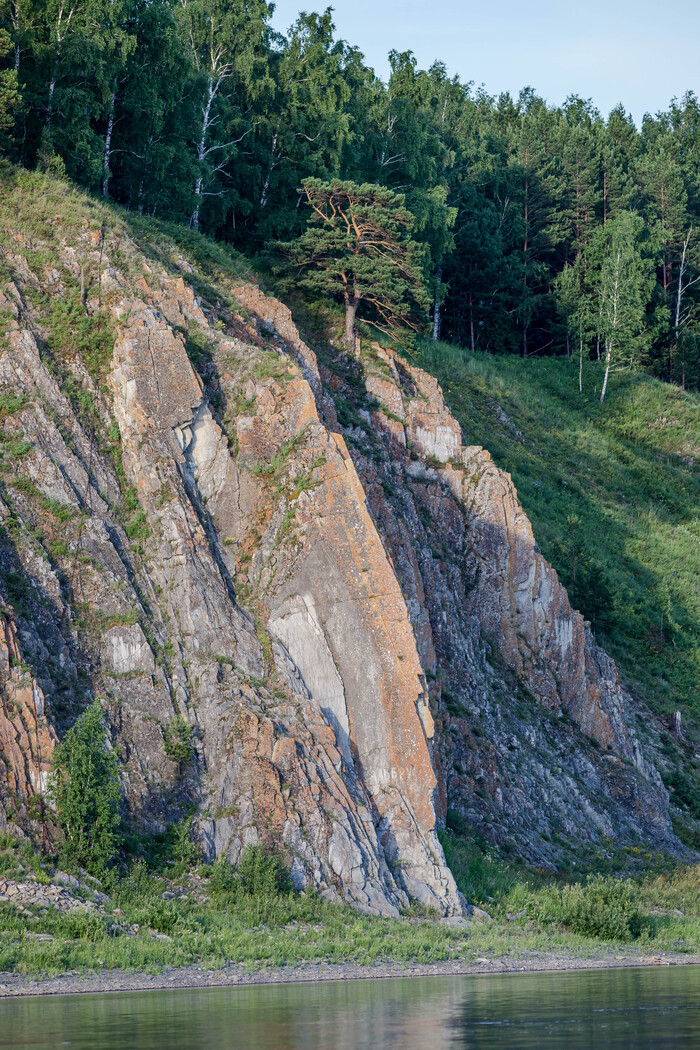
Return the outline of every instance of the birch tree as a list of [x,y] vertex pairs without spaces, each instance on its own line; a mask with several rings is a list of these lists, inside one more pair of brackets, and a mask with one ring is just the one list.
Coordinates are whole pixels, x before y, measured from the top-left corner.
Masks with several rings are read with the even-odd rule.
[[195,92],[198,98],[198,125],[194,145],[198,169],[193,188],[193,208],[189,223],[196,231],[200,226],[200,214],[205,198],[222,195],[221,179],[241,143],[253,130],[245,120],[250,101],[268,80],[266,44],[269,32],[267,24],[272,12],[272,5],[263,0],[179,0],[177,18],[196,77]]
[[604,377],[600,400],[605,400],[611,368],[621,363],[635,364],[648,341],[646,313],[654,282],[653,262],[642,254],[640,242],[644,229],[644,223],[640,216],[628,211],[623,211],[607,224],[608,235],[600,275],[600,315],[601,333],[604,349]]

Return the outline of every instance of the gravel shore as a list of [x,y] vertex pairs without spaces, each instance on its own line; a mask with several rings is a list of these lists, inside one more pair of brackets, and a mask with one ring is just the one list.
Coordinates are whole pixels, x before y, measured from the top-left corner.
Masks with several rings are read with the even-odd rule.
[[676,965],[700,965],[700,955],[665,952],[651,955],[627,953],[609,954],[588,958],[534,954],[521,958],[478,959],[472,963],[456,961],[427,964],[378,963],[370,966],[351,964],[313,964],[256,970],[235,964],[215,971],[190,967],[164,970],[157,974],[140,972],[104,971],[89,973],[71,973],[41,979],[10,973],[0,973],[0,998],[25,996],[88,993],[103,993],[182,988],[218,987],[354,980],[372,978],[389,978],[564,971]]

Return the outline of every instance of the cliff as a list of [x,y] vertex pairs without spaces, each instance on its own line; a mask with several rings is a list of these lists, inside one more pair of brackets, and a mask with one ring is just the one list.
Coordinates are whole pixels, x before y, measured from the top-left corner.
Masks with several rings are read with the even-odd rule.
[[36,797],[43,787],[53,744],[94,695],[103,701],[122,768],[126,813],[144,831],[161,830],[194,805],[198,837],[207,857],[227,856],[234,865],[249,842],[285,848],[296,883],[388,915],[415,899],[449,916],[464,907],[435,833],[448,810],[533,863],[554,865],[565,851],[609,835],[675,850],[665,791],[628,724],[632,699],[539,551],[512,484],[481,448],[466,446],[434,380],[392,351],[367,345],[357,360],[325,343],[315,352],[302,340],[289,311],[205,241],[119,218],[42,179],[32,200],[9,178],[1,193],[3,277],[0,294],[0,511],[4,519],[0,552],[0,598],[3,604],[0,818],[37,835]]

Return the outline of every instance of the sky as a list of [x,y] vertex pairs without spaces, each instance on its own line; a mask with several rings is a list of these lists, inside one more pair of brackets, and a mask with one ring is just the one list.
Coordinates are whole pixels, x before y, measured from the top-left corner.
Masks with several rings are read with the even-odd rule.
[[480,0],[343,0],[277,0],[273,26],[286,31],[301,10],[318,11],[333,5],[337,35],[360,48],[377,75],[386,78],[389,50],[412,50],[424,69],[439,57],[451,72],[496,94],[506,90],[516,95],[523,86],[532,86],[552,104],[560,104],[570,93],[590,98],[605,116],[620,101],[639,123],[645,112],[655,113],[688,90],[700,91],[700,4],[697,0],[675,0],[664,5],[657,0],[562,0],[556,3],[551,0]]

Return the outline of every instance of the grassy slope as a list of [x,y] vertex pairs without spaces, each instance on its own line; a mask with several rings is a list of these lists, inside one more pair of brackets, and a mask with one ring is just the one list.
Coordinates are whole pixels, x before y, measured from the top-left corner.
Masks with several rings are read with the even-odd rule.
[[[631,688],[657,712],[667,715],[678,709],[700,722],[700,397],[636,373],[623,372],[613,375],[605,404],[598,402],[601,373],[595,362],[585,366],[583,396],[578,391],[578,363],[561,359],[529,360],[470,353],[448,345],[423,343],[418,354],[420,364],[438,377],[449,404],[462,425],[466,442],[486,446],[499,466],[511,473],[543,554],[554,564],[567,587],[572,584],[572,544],[577,548],[579,579],[588,572],[589,593],[582,602],[584,612],[596,611],[596,590],[612,603],[597,626],[598,638],[617,660]],[[499,406],[514,426],[499,417]]]

